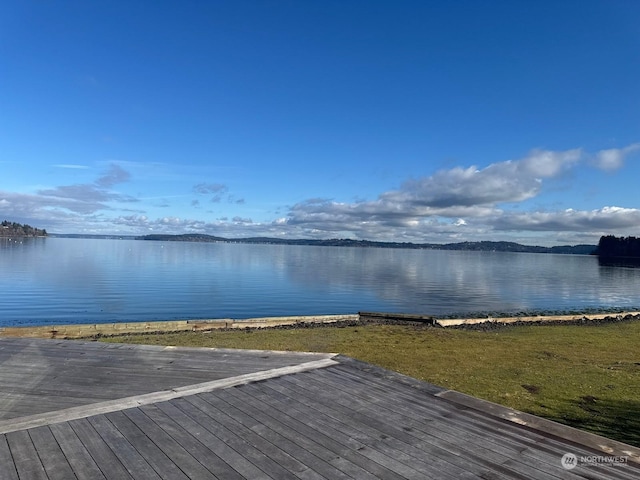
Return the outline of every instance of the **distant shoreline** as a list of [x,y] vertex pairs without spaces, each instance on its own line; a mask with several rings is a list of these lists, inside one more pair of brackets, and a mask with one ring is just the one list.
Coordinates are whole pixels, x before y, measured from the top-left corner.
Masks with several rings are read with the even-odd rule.
[[575,245],[565,245],[549,247],[522,245],[514,242],[494,241],[465,242],[442,244],[402,242],[387,242],[364,240],[342,239],[325,239],[321,240],[309,239],[286,239],[266,237],[231,238],[220,237],[203,234],[184,234],[176,235],[154,234],[141,236],[109,235],[59,234],[49,234],[49,237],[58,238],[113,239],[141,240],[152,241],[206,243],[231,243],[256,244],[306,246],[327,246],[375,248],[412,249],[459,251],[477,251],[523,253],[541,253],[587,255],[593,255],[598,246],[585,244]]

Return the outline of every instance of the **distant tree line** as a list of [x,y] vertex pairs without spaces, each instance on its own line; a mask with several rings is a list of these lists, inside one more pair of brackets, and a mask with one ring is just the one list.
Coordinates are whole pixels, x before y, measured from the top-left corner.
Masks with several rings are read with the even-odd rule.
[[411,249],[466,250],[504,252],[572,254],[588,255],[593,254],[596,249],[595,245],[556,246],[552,247],[528,246],[512,242],[496,242],[488,241],[441,244],[398,242],[388,242],[346,239],[290,239],[263,237],[239,238],[233,239],[194,233],[194,234],[173,235],[167,234],[154,234],[137,237],[138,240],[166,241],[209,242],[244,243],[257,244],[329,246],[354,247],[398,248]]
[[45,229],[40,229],[32,227],[27,224],[20,224],[15,222],[11,222],[4,220],[0,225],[0,237],[34,237],[47,236],[47,233]]
[[630,258],[640,258],[640,239],[632,236],[626,237],[617,237],[610,235],[601,237],[597,248],[595,254],[601,257],[610,258],[619,258],[623,257]]

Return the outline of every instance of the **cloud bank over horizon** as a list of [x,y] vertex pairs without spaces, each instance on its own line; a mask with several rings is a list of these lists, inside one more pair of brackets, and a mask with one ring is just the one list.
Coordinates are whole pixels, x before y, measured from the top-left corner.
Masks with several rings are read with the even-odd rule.
[[[220,215],[208,220],[202,220],[200,197],[203,203],[251,209],[251,204],[232,195],[229,185],[214,181],[201,181],[175,196],[190,198],[194,217],[171,215],[153,217],[148,202],[129,192],[139,179],[126,169],[127,163],[111,162],[93,182],[36,188],[31,192],[0,192],[0,217],[60,233],[120,234],[124,235],[201,233],[234,238],[253,236],[268,236],[294,238],[345,238],[422,243],[447,243],[461,241],[499,240],[510,239],[528,244],[594,243],[603,234],[635,235],[640,225],[640,209],[606,204],[590,210],[567,208],[541,208],[531,201],[539,200],[545,190],[559,181],[564,188],[570,188],[578,170],[597,168],[608,175],[624,170],[626,160],[637,160],[640,142],[625,147],[589,153],[580,148],[558,151],[537,149],[520,159],[494,162],[484,167],[462,166],[438,170],[427,176],[406,179],[398,188],[380,192],[375,199],[346,202],[325,198],[309,198],[287,206],[279,206],[284,216],[256,219],[248,215]],[[162,206],[171,212],[171,198],[166,198]]]
[[596,243],[602,234],[639,235],[637,181],[640,176],[639,98],[640,64],[638,60],[640,2],[555,2],[551,14],[548,2],[403,2],[331,1],[321,2],[164,2],[162,8],[119,0],[97,3],[9,2],[4,12],[0,133],[0,217],[60,233],[125,235],[200,233],[228,237],[344,238],[423,243],[493,240],[542,245]]

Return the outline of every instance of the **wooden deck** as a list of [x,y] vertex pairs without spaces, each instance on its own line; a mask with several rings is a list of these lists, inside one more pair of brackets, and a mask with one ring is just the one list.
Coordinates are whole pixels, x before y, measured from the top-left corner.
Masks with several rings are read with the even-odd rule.
[[[0,479],[290,479],[563,479],[640,479],[639,449],[528,416],[339,355],[133,346],[88,342],[0,338]],[[631,456],[625,465],[580,464],[570,471],[560,466],[563,454],[572,453],[578,457],[607,456],[603,449],[613,454]]]

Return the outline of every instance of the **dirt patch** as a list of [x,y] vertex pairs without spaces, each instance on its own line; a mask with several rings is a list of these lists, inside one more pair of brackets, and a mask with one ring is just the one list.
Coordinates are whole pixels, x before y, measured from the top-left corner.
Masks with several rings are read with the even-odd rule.
[[524,384],[520,386],[525,389],[527,391],[532,394],[538,394],[540,391],[540,387],[535,385]]

